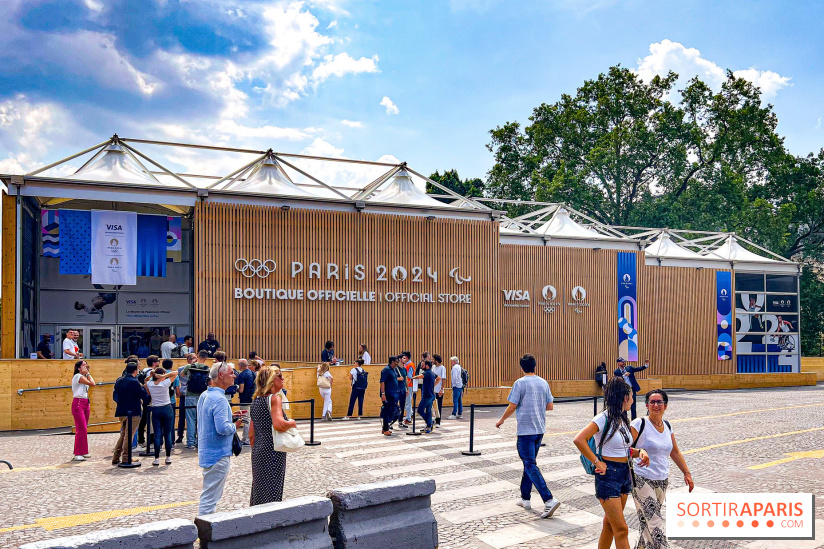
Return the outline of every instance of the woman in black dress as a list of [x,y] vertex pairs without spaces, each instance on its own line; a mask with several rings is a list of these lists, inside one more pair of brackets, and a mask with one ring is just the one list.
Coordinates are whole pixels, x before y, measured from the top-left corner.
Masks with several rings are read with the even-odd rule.
[[296,421],[287,419],[283,411],[280,392],[283,387],[283,379],[281,371],[277,363],[260,368],[255,381],[255,391],[250,409],[251,422],[250,431],[250,441],[252,445],[252,470],[253,480],[250,505],[254,505],[282,501],[286,463],[286,453],[274,451],[273,440],[273,428],[279,432],[284,432],[290,428],[296,427]]

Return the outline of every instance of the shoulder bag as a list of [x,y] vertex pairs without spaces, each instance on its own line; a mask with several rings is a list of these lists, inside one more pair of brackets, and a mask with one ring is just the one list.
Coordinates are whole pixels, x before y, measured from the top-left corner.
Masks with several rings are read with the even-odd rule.
[[330,389],[331,387],[331,383],[328,378],[320,374],[317,378],[317,386],[322,389]]
[[[273,447],[276,452],[294,452],[304,446],[305,442],[296,428],[290,428],[285,432],[279,432],[272,426]],[[266,399],[271,411],[271,400],[272,396],[271,395]]]

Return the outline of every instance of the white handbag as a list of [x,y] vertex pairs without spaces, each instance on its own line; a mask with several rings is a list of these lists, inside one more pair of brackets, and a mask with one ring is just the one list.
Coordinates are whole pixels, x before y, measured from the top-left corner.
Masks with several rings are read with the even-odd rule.
[[[296,428],[290,428],[284,432],[279,432],[272,426],[273,445],[274,451],[281,452],[295,452],[306,444]],[[267,399],[271,411],[271,394]]]

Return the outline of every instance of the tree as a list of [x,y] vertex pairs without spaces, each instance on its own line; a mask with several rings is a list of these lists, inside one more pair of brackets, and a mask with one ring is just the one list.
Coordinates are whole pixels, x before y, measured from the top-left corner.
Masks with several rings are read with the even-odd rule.
[[[457,171],[453,169],[444,172],[442,176],[438,171],[430,175],[430,179],[459,194],[466,197],[479,197],[483,196],[485,187],[482,179],[478,178],[473,178],[461,180]],[[426,192],[434,194],[445,194],[442,190],[428,182],[426,183]]]

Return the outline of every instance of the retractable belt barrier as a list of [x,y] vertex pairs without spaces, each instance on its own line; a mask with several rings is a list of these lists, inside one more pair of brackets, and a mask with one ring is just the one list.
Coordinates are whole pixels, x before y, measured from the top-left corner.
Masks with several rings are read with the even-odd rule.
[[[470,404],[470,422],[469,451],[461,451],[462,455],[471,456],[478,456],[483,453],[474,449],[475,408],[505,408],[509,406],[508,402],[507,404],[483,404],[479,405],[475,404]],[[598,414],[598,396],[588,397],[563,399],[554,399],[553,403],[584,402],[591,400],[593,401],[594,416]],[[545,447],[545,442],[540,445]]]

